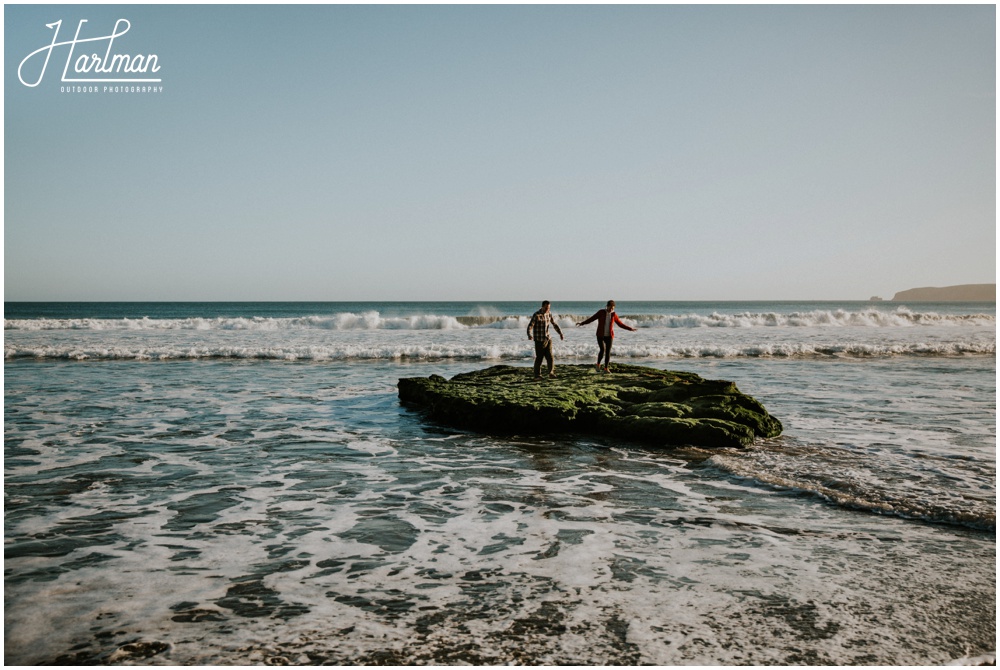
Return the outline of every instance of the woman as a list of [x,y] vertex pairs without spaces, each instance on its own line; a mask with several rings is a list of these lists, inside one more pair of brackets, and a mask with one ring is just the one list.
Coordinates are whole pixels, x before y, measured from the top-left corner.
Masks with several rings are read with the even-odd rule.
[[[627,330],[633,331],[637,330],[622,322],[615,312],[615,304],[614,300],[609,300],[605,309],[598,310],[595,314],[585,321],[575,324],[579,327],[598,320],[597,337],[599,349],[596,367],[598,371],[610,372],[610,356],[614,333],[614,323]],[[602,369],[601,362],[603,357],[606,363]]]

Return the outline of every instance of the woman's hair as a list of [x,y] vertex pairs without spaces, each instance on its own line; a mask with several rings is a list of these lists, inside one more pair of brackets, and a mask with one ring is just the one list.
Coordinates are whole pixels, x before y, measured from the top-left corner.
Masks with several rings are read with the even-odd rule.
[[615,301],[613,300],[609,300],[607,303],[607,307],[614,309],[615,307]]

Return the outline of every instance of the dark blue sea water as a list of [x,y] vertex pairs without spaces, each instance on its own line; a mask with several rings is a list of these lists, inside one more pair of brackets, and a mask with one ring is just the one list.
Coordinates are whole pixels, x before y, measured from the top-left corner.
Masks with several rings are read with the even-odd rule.
[[[996,369],[995,304],[858,303],[632,303],[622,300],[618,313],[638,331],[618,333],[615,359],[735,381],[783,421],[785,434],[743,450],[657,449],[605,439],[478,435],[432,424],[397,402],[398,377],[455,374],[498,363],[530,366],[531,345],[523,332],[535,303],[5,303],[5,661],[14,664],[120,663],[185,664],[806,664],[922,665],[992,654],[995,648]],[[597,356],[593,331],[572,325],[602,305],[598,301],[553,304],[567,338],[556,343],[557,364],[588,363]]]

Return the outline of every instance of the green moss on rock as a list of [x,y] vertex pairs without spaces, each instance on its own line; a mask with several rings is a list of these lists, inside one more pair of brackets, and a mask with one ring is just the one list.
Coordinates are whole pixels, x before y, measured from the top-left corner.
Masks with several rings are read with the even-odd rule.
[[613,374],[601,374],[589,365],[564,365],[557,368],[557,377],[535,381],[532,369],[501,365],[454,376],[450,381],[440,376],[400,379],[398,385],[400,401],[424,410],[430,418],[449,425],[490,432],[513,433],[568,433],[608,435],[660,445],[692,445],[708,447],[736,447],[748,445],[757,437],[773,437],[781,434],[782,426],[756,399],[741,393],[733,382],[706,380],[695,374],[628,365],[615,365]]

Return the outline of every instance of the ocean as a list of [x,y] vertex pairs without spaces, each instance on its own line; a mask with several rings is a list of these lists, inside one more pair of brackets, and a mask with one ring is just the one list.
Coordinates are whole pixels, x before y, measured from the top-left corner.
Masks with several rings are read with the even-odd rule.
[[[996,659],[996,320],[994,303],[790,302],[620,302],[617,312],[636,332],[618,331],[611,360],[732,380],[783,422],[785,433],[742,450],[666,449],[584,436],[478,434],[435,424],[397,401],[399,377],[456,374],[496,364],[531,366],[533,350],[524,330],[537,302],[315,303],[4,303],[5,662],[9,664],[666,665],[935,665]],[[556,365],[596,362],[595,326],[574,327],[604,304],[600,301],[552,303],[566,338],[555,342]]]

